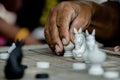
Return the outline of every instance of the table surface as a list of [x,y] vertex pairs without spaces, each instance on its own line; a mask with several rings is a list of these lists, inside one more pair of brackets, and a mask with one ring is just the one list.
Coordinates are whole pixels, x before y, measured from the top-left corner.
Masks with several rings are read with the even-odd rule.
[[[36,74],[39,73],[48,73],[50,77],[47,79],[43,79],[46,80],[108,80],[102,76],[93,76],[88,74],[88,69],[80,71],[76,70],[73,70],[72,66],[74,62],[79,62],[81,61],[77,61],[72,58],[66,58],[62,56],[58,56],[53,53],[49,48],[48,45],[44,45],[38,46],[39,45],[36,45],[32,46],[27,46],[23,47],[23,51],[24,55],[23,60],[23,64],[27,65],[28,67],[25,71],[24,77],[19,80],[38,80],[35,77]],[[115,70],[120,71],[120,62],[118,61],[120,61],[119,57],[120,59],[119,53],[114,54],[114,52],[108,50],[104,50],[108,53],[107,58],[107,59],[103,64],[104,70],[106,71]],[[50,68],[46,69],[41,69],[36,67],[36,62],[42,62],[40,61],[45,61],[50,63]],[[6,64],[6,60],[0,60],[0,80],[5,80],[4,76],[4,72],[3,72],[5,64]],[[9,47],[4,47],[6,48],[0,48],[0,53],[6,52],[7,51]],[[120,78],[118,79],[114,79],[116,80],[120,80]]]

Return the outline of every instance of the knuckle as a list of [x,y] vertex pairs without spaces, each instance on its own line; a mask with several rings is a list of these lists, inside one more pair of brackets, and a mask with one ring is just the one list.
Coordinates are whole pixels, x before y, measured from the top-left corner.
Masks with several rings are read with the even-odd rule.
[[60,28],[66,27],[68,24],[66,22],[68,21],[68,17],[60,16],[59,19],[57,19],[56,23],[57,21],[57,27]]
[[54,12],[56,10],[56,6],[52,6],[54,7],[51,7],[50,12]]
[[50,39],[49,34],[50,34],[48,30],[45,30],[44,33],[46,41],[49,41]]
[[63,23],[61,22],[57,22],[58,24],[57,25],[58,29],[61,29],[63,27]]

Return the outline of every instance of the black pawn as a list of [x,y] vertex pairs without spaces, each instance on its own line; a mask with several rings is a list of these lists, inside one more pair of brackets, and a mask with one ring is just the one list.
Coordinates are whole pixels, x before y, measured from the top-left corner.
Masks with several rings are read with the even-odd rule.
[[49,78],[49,75],[46,73],[39,73],[35,75],[35,78],[40,79],[44,79]]
[[22,41],[18,41],[14,44],[16,44],[16,48],[11,52],[9,57],[6,63],[5,69],[4,70],[5,74],[5,78],[10,79],[18,79],[22,78],[24,74],[25,66],[21,64],[23,56],[22,47],[24,44],[24,42]]

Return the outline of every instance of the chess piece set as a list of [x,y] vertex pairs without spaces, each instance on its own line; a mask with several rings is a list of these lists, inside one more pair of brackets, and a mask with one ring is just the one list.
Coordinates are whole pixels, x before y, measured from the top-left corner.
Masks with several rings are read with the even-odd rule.
[[[95,36],[95,29],[93,30],[91,34],[90,35],[87,29],[84,34],[84,31],[83,33],[81,27],[78,31],[76,30],[78,29],[74,28],[74,32],[75,36],[74,41],[74,45],[71,41],[67,46],[64,46],[64,52],[65,50],[64,55],[64,57],[73,57],[77,60],[83,61],[86,62],[90,62],[88,60],[90,56],[89,57],[90,53],[96,53],[98,56],[98,53],[101,53],[102,55],[102,52],[105,57],[106,57],[106,56],[105,52],[101,51],[99,48],[98,44],[96,43]],[[104,58],[103,62],[105,60]]]
[[73,69],[76,70],[85,70],[87,68],[87,64],[89,64],[90,65],[88,69],[88,74],[96,76],[101,76],[102,74],[105,78],[112,79],[119,78],[119,72],[117,71],[105,71],[102,65],[105,61],[107,57],[106,53],[100,49],[101,45],[101,43],[99,46],[95,39],[95,29],[93,30],[91,34],[90,34],[87,29],[84,34],[84,31],[83,33],[81,28],[77,31],[78,30],[74,28],[74,32],[75,36],[74,41],[74,45],[71,41],[67,46],[64,46],[64,57],[73,57],[75,59],[80,61],[81,62],[73,63]]
[[104,72],[102,65],[102,64],[106,59],[106,53],[100,50],[97,44],[96,45],[95,34],[95,29],[93,30],[91,34],[90,35],[87,29],[84,34],[84,31],[83,33],[81,28],[77,31],[78,30],[74,28],[75,37],[74,40],[74,46],[71,42],[66,46],[64,46],[65,54],[64,52],[64,57],[72,57],[77,60],[87,63],[90,63],[91,64],[89,69],[88,72],[89,74],[94,75],[102,75]]
[[[90,35],[86,29],[85,33],[83,33],[81,27],[78,31],[74,28],[75,37],[74,41],[74,45],[71,41],[67,46],[64,46],[65,54],[64,52],[64,57],[74,57],[74,59],[75,59],[86,63],[74,63],[73,64],[73,69],[78,70],[85,70],[87,67],[87,63],[90,63],[90,67],[88,71],[88,74],[93,75],[102,75],[107,78],[118,78],[119,76],[119,72],[117,71],[107,71],[105,72],[103,67],[102,66],[102,65],[106,59],[106,53],[100,50],[98,45],[96,44],[95,35],[95,31],[94,29]],[[24,74],[24,70],[28,67],[24,65],[22,65],[22,61],[23,55],[22,50],[23,42],[15,42],[17,43],[13,43],[11,47],[9,48],[7,57],[4,57],[4,59],[7,59],[4,71],[5,75],[6,78],[9,79],[18,79],[22,78]],[[42,62],[37,62],[37,67],[42,68],[49,68],[49,63],[44,62],[40,63]],[[47,74],[38,74],[37,73],[36,78],[47,78],[50,76]]]

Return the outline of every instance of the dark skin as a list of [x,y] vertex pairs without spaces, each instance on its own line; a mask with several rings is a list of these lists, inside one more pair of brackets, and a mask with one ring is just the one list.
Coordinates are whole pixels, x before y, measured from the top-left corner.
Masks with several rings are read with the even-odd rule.
[[48,44],[53,51],[58,55],[62,55],[64,50],[63,47],[63,46],[68,44],[71,40],[74,44],[73,40],[74,38],[73,28],[76,27],[77,29],[82,28],[83,30],[87,29],[90,31],[94,29],[96,29],[96,39],[101,42],[105,44],[105,45],[114,44],[110,46],[114,46],[116,45],[116,41],[120,46],[120,38],[119,40],[120,34],[119,36],[120,32],[119,21],[120,17],[119,14],[118,5],[115,4],[117,3],[112,3],[108,2],[101,4],[93,3],[95,2],[86,1],[82,0],[84,1],[77,1],[71,2],[69,1],[65,2],[61,2],[61,3],[57,5],[52,8],[48,17],[48,19],[45,26],[45,37]]
[[[6,38],[10,39],[14,41],[17,34],[21,29],[20,26],[14,24],[10,24],[5,21],[4,19],[0,18],[0,34],[6,37]],[[20,3],[22,3],[21,0],[4,0],[2,3],[5,7],[7,11],[13,12],[17,14],[17,13],[21,7],[22,4]],[[41,44],[40,41],[39,41],[36,39],[30,34],[27,34],[29,35],[25,37],[24,40],[26,45]]]

